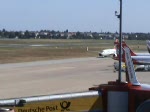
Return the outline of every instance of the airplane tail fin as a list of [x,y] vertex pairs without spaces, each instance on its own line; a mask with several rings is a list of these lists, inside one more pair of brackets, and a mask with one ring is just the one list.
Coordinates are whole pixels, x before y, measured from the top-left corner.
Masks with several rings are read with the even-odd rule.
[[[126,41],[122,41],[122,47],[125,48],[125,47],[129,48],[131,56],[136,56],[136,55],[129,47],[125,42]],[[119,42],[114,42],[115,45],[119,45]]]
[[[119,50],[120,46],[119,47],[119,42],[114,42],[116,50],[116,55],[113,56],[114,61],[115,60],[119,60],[120,56],[119,54]],[[122,58],[122,62],[125,62],[125,56],[123,48],[122,50],[122,54],[121,52],[122,56],[121,54]]]
[[[121,51],[122,60],[120,61],[125,62],[127,69],[128,80],[132,85],[136,85],[136,86],[140,85],[140,84],[137,79],[136,76],[133,63],[132,61],[130,48],[129,48],[125,46],[123,48],[123,44],[122,47],[122,53]],[[116,44],[117,54],[117,55],[116,59],[119,60],[120,56],[119,55],[119,51],[118,53],[119,49],[119,44]]]
[[130,49],[127,47],[123,48],[123,49],[125,56],[125,61],[127,69],[127,73],[129,80],[129,82],[133,85],[139,86],[140,84],[137,79],[136,74],[135,72],[133,63],[131,58]]
[[146,41],[147,45],[147,49],[150,54],[150,41],[148,40]]

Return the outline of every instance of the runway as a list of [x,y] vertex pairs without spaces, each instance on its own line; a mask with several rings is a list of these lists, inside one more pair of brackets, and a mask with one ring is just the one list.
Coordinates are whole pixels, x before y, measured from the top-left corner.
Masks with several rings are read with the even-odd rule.
[[[104,83],[106,83],[111,80],[112,81],[116,80],[118,76],[118,72],[114,73],[113,70],[113,65],[114,61],[110,58],[101,58],[92,57],[88,58],[78,58],[74,59],[54,60],[47,61],[27,62],[23,63],[7,64],[0,64],[0,99],[9,98],[24,97],[42,95],[58,94],[62,93],[75,92],[84,91],[88,91],[88,88]],[[149,83],[150,85],[150,77],[149,72],[137,72],[137,74],[139,81],[145,83]],[[123,78],[125,75],[123,72],[122,74]]]

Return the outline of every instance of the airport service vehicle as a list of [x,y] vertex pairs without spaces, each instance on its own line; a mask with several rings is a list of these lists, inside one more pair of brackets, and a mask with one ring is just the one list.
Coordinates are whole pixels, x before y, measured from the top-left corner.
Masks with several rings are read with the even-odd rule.
[[116,49],[106,49],[102,50],[102,52],[99,52],[99,56],[106,57],[116,55]]
[[98,86],[89,88],[89,91],[84,92],[72,93],[61,94],[53,95],[40,96],[28,97],[21,98],[7,99],[1,99],[0,102],[0,109],[1,111],[10,112],[14,111],[15,112],[149,112],[150,110],[150,85],[146,84],[140,84],[137,79],[134,69],[129,49],[125,47],[125,60],[127,69],[126,74],[126,81],[110,81],[106,84],[101,84]]
[[[114,65],[114,72],[119,70],[119,62],[114,62],[113,67]],[[126,68],[125,64],[126,63],[121,63],[121,71],[124,71],[124,73]]]
[[[124,49],[125,47],[129,48],[129,52],[130,50],[132,60],[135,65],[150,65],[150,54],[138,54],[138,55],[133,52],[126,44],[125,42],[122,42],[122,50],[123,48],[122,52],[123,50],[122,55],[122,61],[125,62],[125,58]],[[114,42],[114,43],[116,46],[117,52],[118,52],[119,46],[119,43],[118,42]],[[114,61],[115,60],[119,60],[119,57],[118,53],[117,53],[117,56],[113,56]]]
[[[134,70],[137,71],[150,71],[150,65],[134,65]],[[114,65],[114,71],[118,71],[119,69],[119,62],[114,62],[113,67]],[[121,70],[125,72],[126,68],[125,63],[121,63]]]

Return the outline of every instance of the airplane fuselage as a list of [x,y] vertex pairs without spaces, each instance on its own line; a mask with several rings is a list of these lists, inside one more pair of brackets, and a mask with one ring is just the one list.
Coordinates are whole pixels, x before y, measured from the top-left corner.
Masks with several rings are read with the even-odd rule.
[[136,55],[138,56],[131,56],[132,60],[134,64],[145,65],[150,65],[150,56],[140,56]]
[[116,49],[106,49],[101,52],[99,52],[99,56],[105,57],[110,56],[116,54]]

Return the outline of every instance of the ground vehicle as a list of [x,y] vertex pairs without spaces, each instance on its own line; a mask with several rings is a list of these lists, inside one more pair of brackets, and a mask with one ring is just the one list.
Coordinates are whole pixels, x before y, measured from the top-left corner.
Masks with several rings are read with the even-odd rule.
[[[134,70],[137,71],[150,71],[150,65],[134,65]],[[119,69],[119,62],[114,62],[114,63],[113,67],[114,65],[114,71],[118,71]],[[125,71],[126,65],[125,67],[125,63],[122,63],[122,71]]]
[[[114,71],[118,71],[119,69],[119,62],[114,62],[113,67],[114,65]],[[121,70],[124,71],[125,71],[125,63],[122,63],[121,68],[122,66]]]

